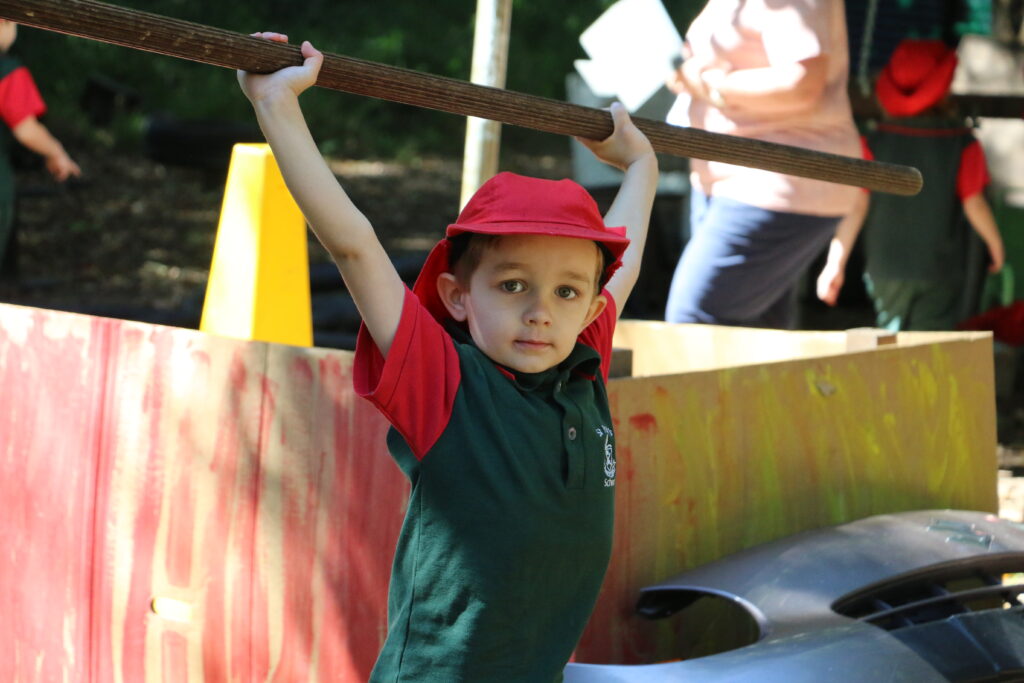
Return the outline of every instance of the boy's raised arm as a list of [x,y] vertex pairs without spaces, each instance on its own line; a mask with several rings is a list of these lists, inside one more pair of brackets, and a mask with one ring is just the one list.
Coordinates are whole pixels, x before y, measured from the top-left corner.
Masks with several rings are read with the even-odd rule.
[[[309,131],[298,103],[298,95],[314,84],[323,60],[323,55],[307,41],[302,44],[303,65],[285,68],[271,74],[260,75],[239,71],[238,77],[241,88],[253,105],[260,126],[273,151],[287,186],[313,231],[334,260],[371,336],[382,354],[386,356],[398,326],[404,297],[404,286],[367,218],[355,207],[323,159]],[[287,42],[287,36],[275,33],[259,33],[254,35],[279,42]]]
[[621,186],[604,219],[607,226],[626,226],[630,244],[622,258],[622,266],[605,286],[615,299],[617,311],[621,311],[638,278],[658,181],[658,168],[656,156],[647,138],[633,124],[624,106],[616,101],[610,106],[615,128],[611,136],[601,141],[578,139],[585,145],[602,161],[625,171]]

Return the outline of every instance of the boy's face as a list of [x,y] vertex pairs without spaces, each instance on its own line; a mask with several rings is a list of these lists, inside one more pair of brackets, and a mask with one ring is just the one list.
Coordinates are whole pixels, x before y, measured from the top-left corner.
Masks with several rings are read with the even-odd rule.
[[449,273],[441,274],[438,283],[440,295],[453,319],[466,322],[474,342],[492,360],[520,372],[533,373],[549,369],[568,357],[575,345],[578,334],[600,314],[606,304],[606,299],[598,294],[597,276],[602,262],[598,246],[589,240],[553,236],[511,235],[502,237],[497,244],[486,249],[466,284]]

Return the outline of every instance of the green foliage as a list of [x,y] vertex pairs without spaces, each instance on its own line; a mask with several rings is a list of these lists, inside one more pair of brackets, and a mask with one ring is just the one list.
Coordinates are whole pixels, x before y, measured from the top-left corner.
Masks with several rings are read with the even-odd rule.
[[[210,2],[206,0],[118,0],[119,5],[239,32],[276,30],[288,33],[294,43],[307,38],[326,51],[459,79],[468,79],[472,55],[475,0],[435,0],[429,3],[413,0],[307,0],[301,4],[282,0],[252,0],[245,2]],[[50,106],[51,116],[87,135],[90,131],[78,105],[85,81],[92,75],[101,75],[139,93],[145,113],[166,112],[181,118],[252,121],[251,109],[235,83],[235,74],[228,70],[33,29],[24,28],[15,49],[32,70]],[[423,154],[459,154],[463,143],[464,118],[345,94],[317,90],[302,97],[311,128],[327,150],[351,156],[409,156]],[[560,99],[564,99],[564,79],[575,59],[584,56],[577,37],[614,0],[565,0],[561,2],[514,0],[507,83],[509,89]],[[700,0],[665,0],[681,31],[704,3]],[[123,143],[140,133],[138,115],[103,134]],[[508,128],[505,139],[531,145],[537,139]]]

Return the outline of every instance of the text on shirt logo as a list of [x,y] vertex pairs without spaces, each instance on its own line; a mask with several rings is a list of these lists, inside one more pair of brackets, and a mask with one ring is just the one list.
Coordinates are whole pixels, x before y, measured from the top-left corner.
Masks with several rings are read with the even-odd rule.
[[604,459],[604,472],[605,476],[604,487],[611,487],[615,486],[616,469],[616,462],[614,450],[614,446],[612,442],[613,433],[610,427],[603,425],[595,429],[597,436],[604,439],[603,455]]

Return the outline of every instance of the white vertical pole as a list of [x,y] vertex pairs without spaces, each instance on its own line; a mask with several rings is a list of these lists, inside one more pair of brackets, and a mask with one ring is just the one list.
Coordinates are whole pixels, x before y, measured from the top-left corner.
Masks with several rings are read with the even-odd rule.
[[[474,42],[471,75],[471,82],[499,88],[505,88],[508,48],[511,19],[512,0],[477,0]],[[466,132],[460,206],[464,206],[470,197],[482,183],[497,173],[500,144],[501,123],[468,116]]]

